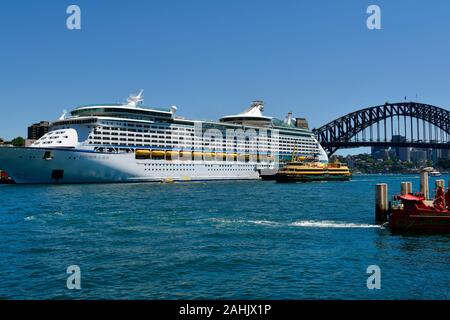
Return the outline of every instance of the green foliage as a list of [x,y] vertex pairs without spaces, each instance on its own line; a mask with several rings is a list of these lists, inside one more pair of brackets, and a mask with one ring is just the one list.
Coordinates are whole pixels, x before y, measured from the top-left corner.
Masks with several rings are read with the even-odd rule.
[[437,161],[437,166],[440,167],[444,169],[450,169],[450,159],[446,159],[442,158]]
[[[411,162],[407,162],[401,161],[396,158],[387,159],[383,160],[379,159],[375,159],[369,154],[358,154],[360,155],[347,156],[343,162],[350,163],[352,167],[353,171],[357,172],[366,173],[382,173],[386,174],[393,173],[401,173],[406,174],[411,173],[415,173],[419,172],[420,168],[428,165],[422,164],[416,164]],[[437,164],[437,167],[444,167],[441,165]],[[449,169],[450,167],[450,159],[448,162]],[[427,166],[433,166],[433,163],[431,163]]]
[[22,137],[17,137],[15,138],[11,141],[11,143],[12,145],[17,147],[21,147],[25,146],[25,139]]

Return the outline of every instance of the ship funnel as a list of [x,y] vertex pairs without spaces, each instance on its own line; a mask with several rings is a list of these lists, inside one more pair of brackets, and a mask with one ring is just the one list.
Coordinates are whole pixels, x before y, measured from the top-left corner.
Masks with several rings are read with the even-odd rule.
[[284,122],[289,125],[292,125],[293,120],[292,116],[292,112],[288,112],[288,113],[286,117]]

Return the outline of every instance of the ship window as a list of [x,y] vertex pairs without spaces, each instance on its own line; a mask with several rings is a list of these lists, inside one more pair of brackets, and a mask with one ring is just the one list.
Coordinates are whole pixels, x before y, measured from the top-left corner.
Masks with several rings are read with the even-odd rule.
[[43,159],[48,160],[53,159],[52,153],[50,151],[46,151],[44,154]]

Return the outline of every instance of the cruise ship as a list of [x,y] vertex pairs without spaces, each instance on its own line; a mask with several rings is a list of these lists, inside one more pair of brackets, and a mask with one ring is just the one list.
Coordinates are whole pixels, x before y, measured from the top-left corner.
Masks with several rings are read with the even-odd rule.
[[143,107],[143,89],[139,94],[130,96],[124,104],[97,104],[78,107],[69,113],[65,113],[57,120],[51,123],[49,132],[28,147],[0,147],[0,169],[5,170],[16,183],[70,183],[178,181],[225,180],[260,179],[261,171],[277,169],[281,160],[290,158],[295,147],[297,154],[307,156],[314,155],[324,162],[329,161],[326,154],[310,130],[296,126],[291,114],[285,119],[281,120],[263,115],[264,107],[262,101],[255,101],[241,114],[224,116],[218,121],[203,121],[189,120],[176,114],[177,110],[175,106],[166,109]]

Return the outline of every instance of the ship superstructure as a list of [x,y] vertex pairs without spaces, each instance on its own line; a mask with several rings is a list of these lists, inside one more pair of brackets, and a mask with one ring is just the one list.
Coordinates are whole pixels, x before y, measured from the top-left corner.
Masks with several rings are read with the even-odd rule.
[[280,160],[289,158],[295,145],[299,154],[310,155],[319,155],[321,161],[327,162],[327,157],[310,130],[296,127],[292,123],[263,115],[263,101],[254,101],[248,109],[237,115],[226,116],[217,121],[203,121],[189,120],[176,116],[177,108],[173,107],[165,109],[143,107],[143,90],[138,95],[130,96],[125,104],[98,104],[79,107],[52,123],[48,132],[28,148],[0,148],[0,168],[5,169],[17,183],[59,183],[149,181],[180,181],[234,179],[259,179],[261,170],[277,168]]

